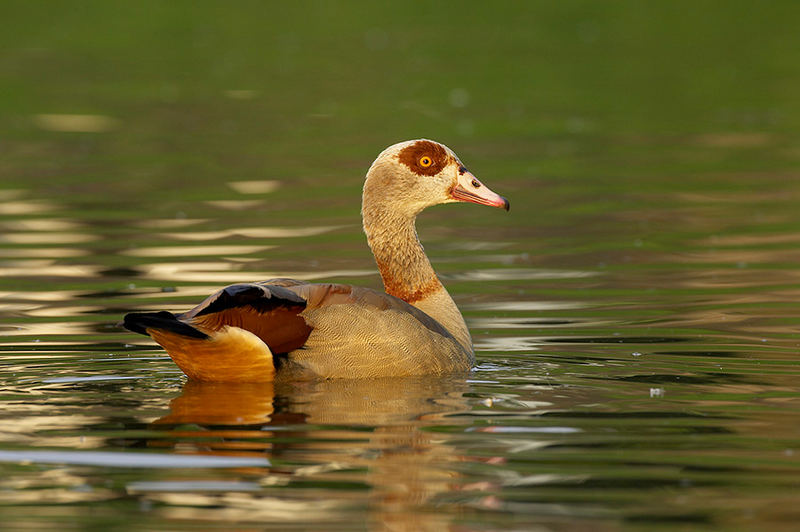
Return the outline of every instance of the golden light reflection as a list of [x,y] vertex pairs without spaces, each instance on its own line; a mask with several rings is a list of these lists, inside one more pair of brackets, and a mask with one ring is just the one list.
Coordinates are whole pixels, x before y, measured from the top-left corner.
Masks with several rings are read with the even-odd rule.
[[0,302],[0,310],[7,312],[22,312],[30,310],[38,307],[38,305],[33,305],[29,303],[4,302]]
[[564,279],[585,278],[599,275],[599,273],[590,271],[530,269],[520,268],[499,268],[497,269],[481,269],[466,271],[462,273],[453,273],[448,276],[454,279],[469,281],[515,280],[558,279]]
[[210,200],[203,202],[206,204],[213,207],[225,210],[240,211],[254,209],[264,204],[264,200]]
[[23,301],[38,301],[42,302],[71,301],[82,292],[75,290],[41,291],[27,290],[18,292],[8,291],[0,291],[0,300],[13,298]]
[[[497,254],[487,255],[471,254],[468,260],[472,263],[482,262],[505,265],[524,264],[529,263],[530,259],[527,253],[522,253],[518,254]],[[463,256],[454,256],[450,257],[437,257],[435,260],[436,263],[455,263],[462,264],[465,260]]]
[[62,132],[96,133],[109,131],[117,127],[118,123],[116,119],[103,115],[77,114],[37,114],[33,118],[36,125],[42,129],[49,131]]
[[[33,341],[17,343],[12,344],[15,353],[23,354],[29,356],[41,353],[46,353],[51,359],[53,354],[57,354],[64,353],[62,347],[66,346],[87,345],[93,345],[97,343],[93,341],[43,341],[35,340]],[[144,341],[144,346],[148,343]],[[21,367],[20,371],[25,369]],[[0,336],[0,341],[3,339]]]
[[45,232],[11,232],[0,235],[0,241],[16,244],[73,244],[90,242],[98,239],[98,236],[85,233],[78,233],[56,232],[51,233]]
[[602,320],[590,318],[583,318],[573,317],[560,319],[554,318],[508,317],[494,317],[492,318],[469,318],[467,321],[470,327],[489,329],[527,329],[534,328],[538,329],[547,328],[556,328],[560,329],[569,328],[604,326],[615,322],[612,320]]
[[18,219],[11,221],[0,221],[0,230],[7,231],[73,231],[83,227],[83,224],[77,222],[64,219]]
[[105,307],[94,305],[68,306],[64,306],[44,305],[27,311],[26,314],[32,317],[46,317],[71,318],[93,312],[100,313],[105,310]]
[[[142,277],[155,280],[181,282],[179,281],[214,282],[220,284],[242,282],[252,282],[256,280],[284,277],[288,276],[279,272],[251,271],[233,271],[241,266],[237,264],[217,261],[215,262],[200,262],[166,263],[144,265],[140,267],[143,271]],[[291,277],[300,280],[308,280],[325,279],[341,277],[358,277],[375,274],[372,270],[334,270],[332,271],[308,272],[292,272]]]
[[515,337],[497,337],[476,339],[474,343],[476,350],[510,352],[529,351],[540,350],[541,346],[545,344],[546,337],[531,336],[523,337],[517,336]]
[[491,242],[469,241],[458,241],[449,243],[445,246],[449,249],[469,251],[489,251],[501,249],[510,246],[511,242]]
[[[39,336],[46,338],[55,335],[83,335],[95,332],[91,323],[73,322],[58,322],[36,323],[27,322],[15,324],[16,329],[3,329],[3,335],[8,337],[17,336]],[[55,345],[85,344],[90,342],[73,341],[67,342],[44,342],[46,341],[35,342],[36,346]]]
[[84,435],[76,436],[54,436],[50,435],[45,442],[40,440],[31,442],[32,447],[61,448],[73,450],[78,449],[95,449],[103,447],[107,442],[107,437],[99,436],[88,436]]
[[7,504],[34,504],[38,505],[57,504],[70,504],[102,501],[117,498],[117,494],[111,490],[94,488],[85,490],[77,490],[72,487],[66,488],[48,488],[27,490],[11,491],[0,490],[0,501]]
[[266,194],[272,192],[280,187],[280,182],[275,180],[254,180],[252,181],[238,181],[228,182],[227,185],[237,192],[243,194]]
[[346,226],[336,225],[338,226],[298,227],[256,227],[238,228],[216,231],[206,231],[171,233],[164,233],[163,236],[181,240],[213,240],[238,236],[250,238],[291,238],[313,236],[326,233]]
[[47,411],[41,404],[13,405],[7,403],[5,415],[12,414],[16,416],[12,419],[0,419],[0,433],[6,435],[13,434],[15,439],[30,439],[32,435],[45,431],[72,430],[92,424],[96,424],[102,421],[103,417],[74,414],[52,415],[41,415],[41,411]]
[[87,482],[84,477],[74,474],[65,468],[43,470],[32,476],[5,478],[0,478],[0,490],[13,489],[25,489],[43,487],[52,487],[53,485],[66,486],[78,486],[83,485]]
[[219,261],[212,262],[194,262],[149,264],[140,266],[143,273],[142,277],[148,279],[174,281],[191,281],[225,283],[230,282],[247,282],[256,279],[277,277],[276,273],[266,272],[234,272],[235,264]]
[[0,215],[17,216],[21,216],[51,212],[60,208],[57,204],[44,200],[32,200],[28,201],[8,201],[0,202]]
[[210,245],[208,246],[163,246],[139,248],[124,251],[120,254],[132,256],[147,257],[171,257],[194,256],[222,256],[229,255],[250,254],[264,251],[276,247],[267,245],[220,245],[216,246]]
[[481,303],[466,305],[464,307],[471,310],[492,311],[542,311],[569,310],[586,308],[590,305],[584,302],[566,301],[494,301],[496,302]]
[[7,261],[0,270],[0,277],[17,277],[26,278],[47,276],[62,277],[92,278],[98,275],[102,268],[97,265],[63,265],[55,264],[55,261],[43,260],[33,260],[23,261],[19,261]]
[[5,248],[0,250],[0,257],[13,258],[68,258],[85,256],[89,254],[87,250],[64,248]]
[[153,229],[173,229],[191,226],[207,222],[209,219],[193,218],[170,218],[168,219],[148,219],[136,221],[134,225],[144,228]]
[[318,521],[323,528],[336,517],[347,513],[347,507],[343,508],[338,501],[328,501],[315,498],[308,500],[260,496],[247,493],[230,492],[223,494],[176,493],[150,494],[146,498],[162,504],[154,512],[163,519],[194,522],[203,521],[223,523],[240,522],[277,522],[284,523]]

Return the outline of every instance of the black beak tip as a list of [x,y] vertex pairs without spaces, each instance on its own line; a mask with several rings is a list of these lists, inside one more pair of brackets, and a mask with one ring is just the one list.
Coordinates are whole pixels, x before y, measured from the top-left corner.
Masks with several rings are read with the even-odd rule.
[[508,212],[510,209],[510,203],[507,198],[503,198],[504,202],[503,209]]

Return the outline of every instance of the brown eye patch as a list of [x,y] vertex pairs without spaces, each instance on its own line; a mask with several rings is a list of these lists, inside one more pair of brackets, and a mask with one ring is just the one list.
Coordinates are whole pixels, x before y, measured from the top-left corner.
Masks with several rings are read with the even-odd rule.
[[450,158],[444,147],[437,143],[425,140],[420,140],[406,147],[398,153],[398,160],[414,172],[420,175],[432,176],[438,174],[447,164]]

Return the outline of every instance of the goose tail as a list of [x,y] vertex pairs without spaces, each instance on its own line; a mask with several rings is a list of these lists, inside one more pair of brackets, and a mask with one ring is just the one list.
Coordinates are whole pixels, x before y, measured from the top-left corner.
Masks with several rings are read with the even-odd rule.
[[177,318],[174,314],[164,311],[159,312],[131,313],[126,315],[122,324],[128,330],[149,336],[166,350],[170,357],[190,379],[201,381],[232,382],[247,382],[270,381],[274,379],[275,371],[272,353],[269,348],[259,337],[247,330],[233,326],[223,326],[216,330],[202,330]]

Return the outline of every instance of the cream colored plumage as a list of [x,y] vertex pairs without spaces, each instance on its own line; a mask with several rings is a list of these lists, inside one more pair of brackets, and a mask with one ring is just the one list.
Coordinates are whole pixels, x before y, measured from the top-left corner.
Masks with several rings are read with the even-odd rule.
[[190,378],[207,381],[252,381],[282,379],[371,377],[451,373],[468,370],[475,362],[470,334],[459,310],[435,274],[416,234],[415,218],[426,206],[461,201],[508,208],[508,202],[481,184],[446,146],[425,139],[399,143],[384,150],[370,167],[365,181],[362,202],[363,227],[383,280],[386,293],[349,285],[311,284],[285,278],[226,287],[190,311],[176,316],[168,312],[127,314],[124,324],[130,330],[152,336]]

